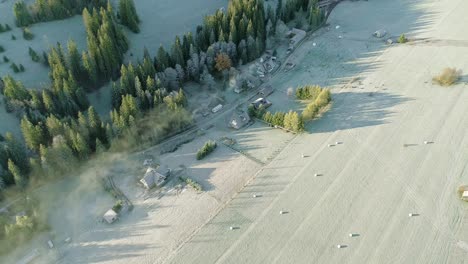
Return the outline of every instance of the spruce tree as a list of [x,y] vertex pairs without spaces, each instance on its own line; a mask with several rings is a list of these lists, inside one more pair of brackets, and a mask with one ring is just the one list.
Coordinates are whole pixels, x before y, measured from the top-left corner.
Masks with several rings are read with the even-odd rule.
[[16,19],[16,25],[20,27],[24,27],[28,26],[33,23],[33,21],[32,17],[27,8],[27,6],[24,1],[19,1],[14,4],[13,9],[14,14]]
[[136,11],[135,6],[133,0],[120,0],[119,3],[119,11],[120,17],[122,24],[126,26],[132,31],[137,34],[140,30],[138,24],[140,21]]
[[26,187],[27,183],[27,179],[26,178],[19,167],[10,159],[8,161],[8,171],[12,174],[16,185],[22,188]]

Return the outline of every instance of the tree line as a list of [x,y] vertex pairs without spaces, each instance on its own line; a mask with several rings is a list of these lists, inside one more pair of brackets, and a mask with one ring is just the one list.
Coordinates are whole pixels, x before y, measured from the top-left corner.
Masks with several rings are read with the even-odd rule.
[[287,0],[283,6],[283,1],[279,0],[277,5],[276,12],[277,18],[280,19],[286,23],[294,19],[295,19],[297,12],[305,12],[308,19],[309,24],[312,28],[312,29],[317,27],[321,24],[325,17],[323,12],[318,6],[318,0]]
[[[111,6],[109,0],[80,0],[76,1],[72,0],[37,0],[29,6],[22,0],[15,3],[13,7],[13,11],[16,21],[16,25],[19,27],[26,27],[32,24],[42,22],[65,19],[82,13],[84,9],[90,10],[104,8]],[[137,14],[133,0],[119,0],[119,11],[117,15],[123,25],[127,26],[133,32],[138,33],[140,29],[138,25],[140,21]],[[0,32],[10,30],[7,24],[4,29],[0,24]]]
[[64,19],[76,15],[81,14],[84,8],[88,8],[89,9],[105,7],[109,3],[105,0],[81,0],[77,1],[63,0],[36,0],[30,5],[28,5],[22,0],[15,3],[13,7],[13,11],[16,19],[17,26],[22,27],[28,26],[35,23]]
[[331,100],[331,94],[330,90],[321,87],[317,85],[307,85],[302,87],[298,87],[296,90],[296,98],[302,100],[310,100],[302,114],[304,120],[311,120],[315,118],[325,106],[327,106]]

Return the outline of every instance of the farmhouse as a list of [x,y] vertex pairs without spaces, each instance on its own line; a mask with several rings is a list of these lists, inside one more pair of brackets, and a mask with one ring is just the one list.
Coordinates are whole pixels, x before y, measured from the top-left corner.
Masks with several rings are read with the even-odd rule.
[[235,129],[239,129],[243,127],[250,121],[250,117],[249,116],[246,112],[242,111],[240,112],[234,112],[231,117],[229,122],[229,126]]
[[163,169],[160,165],[157,170],[151,167],[148,168],[144,176],[140,181],[145,187],[145,188],[150,189],[154,187],[155,186],[159,186],[163,184],[166,179],[170,174],[170,169],[164,168]]
[[253,102],[251,103],[255,109],[259,109],[261,107],[265,108],[265,109],[272,105],[272,103],[267,100],[263,98],[259,98],[257,99]]
[[104,215],[103,217],[106,222],[110,224],[114,222],[118,219],[118,215],[113,209],[109,209]]

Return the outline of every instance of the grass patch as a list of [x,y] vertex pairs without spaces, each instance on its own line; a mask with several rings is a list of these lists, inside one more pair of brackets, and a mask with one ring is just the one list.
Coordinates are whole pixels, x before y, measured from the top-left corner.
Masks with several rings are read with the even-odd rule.
[[403,44],[407,42],[408,42],[408,40],[404,34],[401,34],[399,38],[398,39],[398,43]]
[[460,78],[461,74],[461,70],[457,70],[456,68],[446,68],[438,75],[432,78],[432,81],[442,86],[450,86],[456,83]]
[[203,189],[202,185],[195,181],[189,178],[185,177],[179,177],[180,180],[190,186],[196,190],[200,192],[204,190]]
[[196,156],[197,160],[201,160],[202,159],[208,155],[216,149],[217,145],[215,141],[210,141],[212,140],[208,141],[207,141],[201,149],[199,149]]
[[112,208],[112,211],[113,209],[116,213],[120,213],[121,209],[122,211],[123,203],[125,203],[121,200],[118,200],[114,205]]

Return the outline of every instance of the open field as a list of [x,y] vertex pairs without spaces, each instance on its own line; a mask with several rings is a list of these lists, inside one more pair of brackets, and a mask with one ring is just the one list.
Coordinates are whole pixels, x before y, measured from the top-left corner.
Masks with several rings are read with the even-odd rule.
[[[307,126],[310,132],[297,137],[241,192],[191,239],[168,259],[167,263],[467,263],[468,206],[457,199],[455,190],[459,185],[468,181],[467,159],[468,149],[468,86],[462,82],[450,88],[442,88],[431,83],[432,77],[446,67],[457,67],[466,72],[468,68],[468,35],[463,24],[468,3],[462,0],[426,1],[380,1],[343,2],[331,13],[329,31],[324,29],[317,33],[318,37],[306,43],[294,53],[298,61],[295,70],[277,76],[271,81],[280,89],[310,83],[329,85],[334,93],[333,109],[321,119]],[[371,34],[383,26],[394,37],[404,32],[411,39],[428,38],[424,42],[416,41],[405,45],[385,46],[382,40],[372,38]],[[345,85],[355,76],[361,77],[361,82]],[[327,143],[344,142],[329,149]],[[238,230],[230,231],[228,226],[239,226]],[[259,193],[262,197],[252,198],[252,193]],[[348,246],[338,250],[337,244]],[[306,158],[299,157],[301,152],[306,154]],[[280,216],[280,210],[289,212]],[[349,237],[350,232],[360,236]],[[314,48],[310,42],[318,42]],[[314,178],[315,173],[324,174]],[[410,213],[419,214],[409,218]]]

